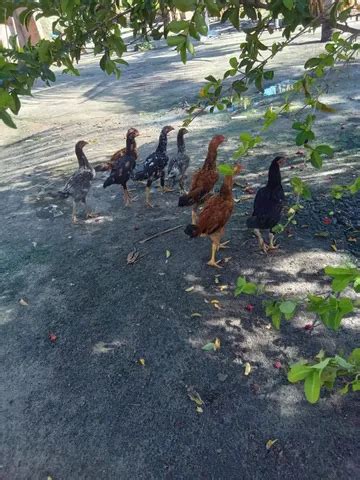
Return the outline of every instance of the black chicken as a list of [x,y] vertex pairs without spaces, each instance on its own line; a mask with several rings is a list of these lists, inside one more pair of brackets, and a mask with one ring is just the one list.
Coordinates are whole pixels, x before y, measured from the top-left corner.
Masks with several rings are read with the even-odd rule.
[[178,151],[176,155],[170,160],[168,170],[168,174],[169,186],[174,187],[177,180],[179,181],[180,190],[183,194],[184,190],[185,173],[189,166],[190,161],[190,157],[187,155],[185,145],[184,139],[184,135],[188,133],[188,130],[185,128],[180,128],[177,137],[177,145]]
[[124,191],[125,205],[129,206],[131,202],[131,198],[129,193],[127,189],[127,183],[130,178],[132,172],[136,165],[136,155],[133,153],[136,152],[136,143],[135,139],[139,134],[138,130],[134,128],[130,128],[127,133],[126,148],[125,152],[113,165],[110,175],[106,180],[103,185],[104,189],[105,188],[113,184],[118,184],[122,186]]
[[78,141],[75,146],[75,152],[78,160],[79,168],[69,179],[60,193],[63,197],[67,198],[68,196],[72,196],[73,200],[72,222],[77,224],[77,209],[80,203],[83,203],[86,208],[86,213],[88,218],[93,216],[90,212],[86,204],[86,198],[91,186],[91,182],[95,177],[95,170],[90,164],[83,150],[84,146],[89,143],[85,141]]
[[[272,229],[279,223],[285,199],[283,188],[281,182],[280,166],[284,165],[286,158],[278,155],[272,162],[269,169],[267,185],[259,189],[256,195],[254,203],[254,208],[252,216],[248,218],[246,223],[248,228],[254,228],[254,232],[258,239],[260,249],[266,253],[270,250],[278,248],[274,243],[274,236]],[[261,234],[261,230],[269,230],[269,245],[266,244]]]
[[162,130],[159,139],[158,147],[155,152],[149,155],[137,171],[135,171],[132,178],[136,181],[140,181],[147,180],[146,189],[146,204],[150,207],[152,207],[150,200],[150,190],[152,182],[160,178],[160,183],[164,192],[170,190],[165,187],[165,168],[169,160],[167,153],[167,137],[168,133],[175,129],[171,126],[165,126]]

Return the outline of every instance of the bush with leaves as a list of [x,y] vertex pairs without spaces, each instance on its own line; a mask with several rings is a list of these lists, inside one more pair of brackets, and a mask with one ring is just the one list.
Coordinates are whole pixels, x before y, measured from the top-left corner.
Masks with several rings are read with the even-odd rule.
[[[282,319],[290,320],[294,317],[298,308],[302,305],[310,312],[315,314],[315,320],[311,326],[311,331],[317,322],[321,322],[328,328],[335,331],[340,328],[342,320],[356,308],[360,306],[360,304],[349,297],[339,296],[347,288],[352,289],[356,293],[360,293],[360,269],[350,266],[333,267],[329,266],[324,269],[325,274],[332,278],[331,293],[325,296],[320,296],[309,294],[305,302],[293,299],[266,299],[263,303],[265,310],[265,315],[270,318],[275,329],[280,329]],[[288,379],[292,384],[303,380],[306,399],[311,403],[316,403],[320,396],[320,392],[322,385],[332,390],[337,379],[345,379],[346,383],[339,391],[343,394],[348,393],[350,389],[354,392],[360,390],[360,348],[355,348],[347,360],[341,356],[325,357],[325,353],[321,351],[313,362],[305,361],[298,362],[291,366],[288,375]],[[244,277],[238,277],[235,291],[235,297],[241,294],[256,295],[265,293],[265,288],[252,282],[248,282]]]
[[336,380],[341,379],[345,384],[337,391],[342,394],[346,394],[351,390],[355,392],[360,390],[360,348],[355,348],[346,360],[342,356],[336,355],[333,357],[326,357],[324,351],[319,352],[314,361],[301,361],[292,365],[288,373],[288,379],[290,383],[304,382],[304,390],[306,399],[311,403],[315,403],[319,400],[321,388],[323,386],[330,390],[334,389]]

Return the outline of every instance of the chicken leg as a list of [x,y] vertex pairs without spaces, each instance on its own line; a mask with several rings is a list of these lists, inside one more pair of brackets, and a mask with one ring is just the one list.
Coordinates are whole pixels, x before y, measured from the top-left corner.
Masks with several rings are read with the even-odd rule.
[[220,245],[220,240],[222,235],[222,231],[216,233],[212,235],[210,235],[210,238],[212,242],[211,258],[208,263],[208,265],[214,267],[218,268],[222,268],[223,267],[219,265],[219,261],[216,261],[216,253],[219,249]]
[[162,172],[161,176],[160,177],[160,182],[162,193],[173,192],[174,190],[170,188],[165,185],[165,172]]
[[72,222],[73,224],[77,224],[78,223],[77,214],[77,204],[74,199],[73,201],[72,218]]
[[261,250],[265,253],[267,253],[268,249],[268,245],[265,242],[259,229],[254,229],[254,233],[258,239],[259,246]]
[[274,235],[270,230],[269,235],[269,245],[267,246],[267,250],[275,250],[279,248],[279,245],[276,245],[274,239]]
[[130,205],[132,201],[131,197],[126,187],[127,186],[123,187],[124,189],[124,194],[125,206],[130,206]]
[[153,208],[153,206],[150,201],[150,194],[151,188],[151,184],[149,185],[147,184],[145,189],[146,205],[147,206],[151,208]]

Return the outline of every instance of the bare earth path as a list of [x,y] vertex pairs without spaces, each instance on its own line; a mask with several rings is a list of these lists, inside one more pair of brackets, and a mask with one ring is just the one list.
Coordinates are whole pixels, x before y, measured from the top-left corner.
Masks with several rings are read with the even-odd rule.
[[[311,336],[302,328],[311,318],[304,312],[277,332],[269,328],[259,299],[232,296],[236,279],[240,274],[263,283],[276,294],[304,296],[310,291],[327,289],[321,272],[325,265],[358,260],[360,220],[359,198],[334,206],[322,197],[333,174],[341,184],[359,174],[359,64],[336,70],[328,79],[331,94],[324,99],[336,108],[336,114],[319,120],[317,130],[337,151],[321,172],[301,168],[301,158],[296,157],[290,120],[284,119],[265,134],[263,145],[243,161],[246,168],[244,179],[256,188],[263,183],[270,160],[280,149],[292,158],[283,175],[287,191],[290,177],[297,174],[311,183],[318,203],[309,202],[290,235],[281,237],[281,251],[266,257],[257,252],[256,242],[246,230],[244,221],[254,199],[237,186],[234,195],[240,199],[226,233],[231,247],[221,257],[232,257],[219,273],[205,266],[211,249],[207,239],[189,240],[182,229],[137,246],[143,256],[136,265],[127,265],[126,258],[136,242],[159,231],[189,222],[190,212],[177,209],[177,194],[153,193],[156,209],[145,210],[143,186],[131,186],[139,196],[130,209],[124,209],[122,195],[115,186],[104,191],[100,174],[88,198],[93,209],[102,214],[101,220],[74,226],[70,222],[71,202],[57,199],[56,193],[75,164],[73,148],[78,139],[91,141],[86,151],[91,162],[102,161],[124,144],[124,135],[129,125],[138,128],[141,159],[151,152],[162,125],[180,126],[185,114],[182,105],[193,100],[204,76],[221,71],[244,36],[232,33],[200,44],[197,57],[184,67],[174,51],[166,49],[128,55],[129,64],[120,82],[103,75],[90,55],[83,60],[80,78],[61,76],[52,88],[39,87],[34,99],[25,101],[16,132],[1,127],[0,178],[0,312],[2,363],[2,401],[3,405],[0,478],[4,480],[65,479],[221,479],[228,480],[287,479],[354,479],[360,467],[358,400],[352,395],[342,397],[325,393],[317,406],[306,404],[301,387],[290,385],[285,378],[287,365],[298,358],[314,356],[322,347],[330,354],[342,350],[346,353],[359,344],[359,317],[348,317],[339,333],[329,333],[320,327]],[[220,161],[229,159],[242,130],[259,131],[262,104],[271,100],[257,96],[251,109],[231,116],[227,113],[201,115],[191,127],[186,144],[195,169],[203,160],[209,138],[215,133],[224,133],[229,139],[220,152]],[[277,81],[296,77],[308,50],[320,52],[317,35],[307,37],[308,43],[291,46],[274,66]],[[203,414],[197,414],[187,392],[193,387],[205,402]],[[218,353],[206,353],[200,348],[218,336],[223,344]],[[325,228],[321,219],[334,209],[336,222]],[[328,228],[329,238],[315,238],[313,233]],[[270,452],[264,447],[268,439],[279,439]],[[244,377],[244,362],[251,362],[252,374]],[[252,314],[244,309],[249,300],[256,306]],[[348,243],[349,232],[358,238],[358,243]],[[50,343],[48,332],[58,335],[56,343]],[[338,252],[331,251],[332,239],[337,241]],[[28,300],[28,307],[18,304],[20,297]],[[274,369],[274,361],[281,360],[282,369]],[[213,299],[219,300],[221,309],[213,308]],[[170,151],[174,152],[175,138],[170,138]],[[145,367],[137,362],[145,358]]]

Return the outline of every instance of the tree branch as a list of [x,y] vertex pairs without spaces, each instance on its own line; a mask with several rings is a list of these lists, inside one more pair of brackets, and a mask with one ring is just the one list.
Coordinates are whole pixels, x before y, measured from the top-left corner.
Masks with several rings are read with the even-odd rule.
[[360,30],[349,26],[344,24],[339,23],[337,22],[335,26],[336,28],[337,29],[343,31],[341,32],[350,33],[353,35],[358,36],[360,35]]

